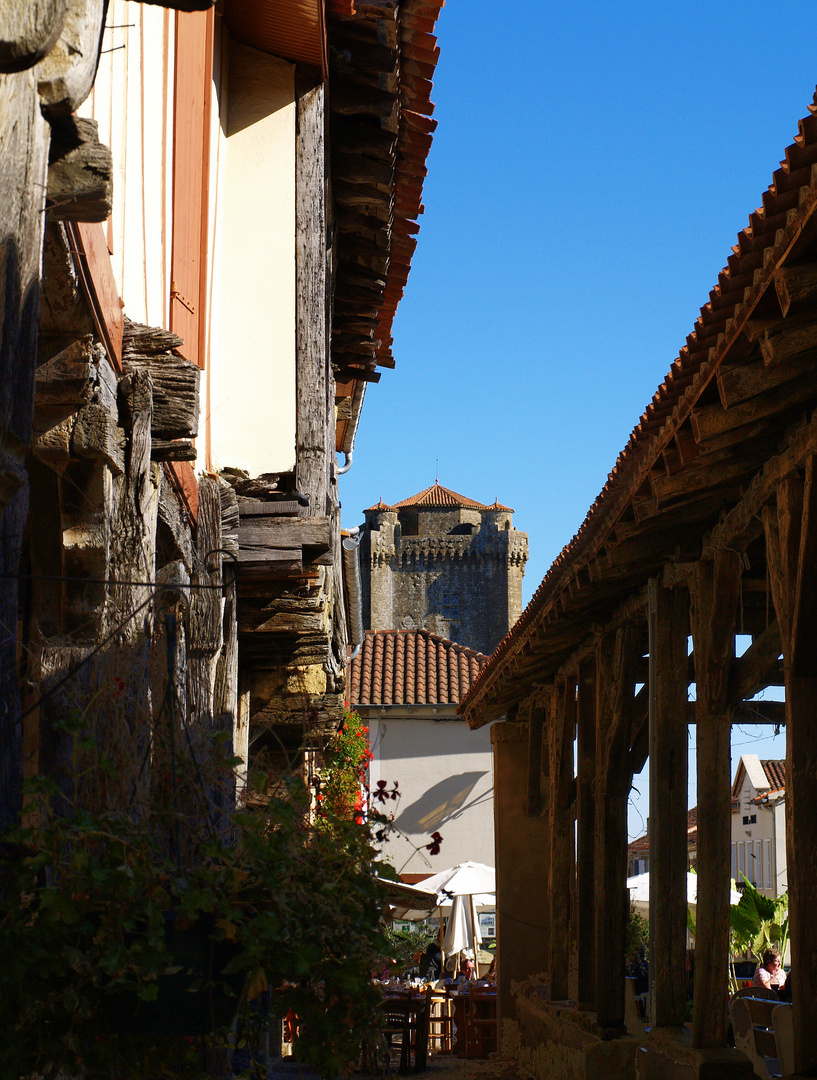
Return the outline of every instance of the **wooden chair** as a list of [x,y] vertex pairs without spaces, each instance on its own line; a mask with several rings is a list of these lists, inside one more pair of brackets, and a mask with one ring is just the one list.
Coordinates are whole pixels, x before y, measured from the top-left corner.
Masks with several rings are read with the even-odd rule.
[[466,1053],[469,1058],[487,1059],[489,1054],[497,1052],[497,995],[495,991],[480,987],[469,987],[466,1021],[467,1034]]
[[747,1056],[752,1064],[755,1074],[763,1080],[781,1076],[774,1033],[769,1027],[772,1010],[781,1007],[768,997],[756,998],[735,994],[730,1002],[730,1008],[736,1048]]
[[443,990],[432,990],[429,996],[429,1045],[440,1054],[451,1054],[453,1050],[453,1003],[451,997]]
[[[426,1068],[428,1044],[430,991],[418,996],[407,994],[387,997],[381,1004],[382,1019],[381,1030],[386,1040],[390,1055],[399,1047],[398,1073],[405,1074],[411,1071],[420,1071]],[[412,1049],[414,1053],[414,1063],[412,1066]]]
[[794,1064],[793,1041],[793,1015],[791,1003],[781,1003],[772,1010],[772,1021],[778,1058],[783,1076],[793,1075],[795,1071]]

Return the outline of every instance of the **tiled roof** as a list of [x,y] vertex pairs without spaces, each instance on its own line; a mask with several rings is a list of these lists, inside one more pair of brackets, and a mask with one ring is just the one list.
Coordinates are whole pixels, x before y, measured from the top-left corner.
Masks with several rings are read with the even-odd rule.
[[[613,531],[631,508],[639,490],[649,493],[653,474],[663,453],[674,454],[677,442],[694,433],[695,411],[703,400],[715,400],[716,376],[722,361],[741,338],[750,316],[770,288],[774,295],[774,277],[797,241],[809,247],[808,223],[817,208],[817,175],[811,175],[817,160],[817,105],[812,104],[785,156],[763,196],[761,207],[750,214],[748,227],[742,230],[691,332],[618,457],[601,492],[590,507],[578,531],[554,561],[519,620],[500,643],[463,704],[462,713],[475,726],[501,714],[519,698],[519,658],[528,643],[537,639],[537,672],[547,678],[580,643],[600,614],[590,604],[570,629],[571,635],[548,634],[549,623],[565,625],[565,617],[583,602],[582,588],[603,574],[604,561],[617,540]],[[748,437],[742,446],[731,448],[732,461],[748,469],[744,481],[764,463],[752,459],[752,439]],[[628,564],[626,544],[618,556],[623,568],[615,570],[623,582],[633,566],[642,569],[648,561],[636,553]],[[666,554],[655,541],[652,559],[660,566]],[[607,603],[623,600],[632,587],[625,584]],[[696,438],[691,466],[681,461],[681,468],[696,469]]]
[[394,508],[425,507],[460,507],[472,509],[486,510],[491,508],[486,505],[470,499],[442,486],[436,482],[432,486],[425,489],[418,494],[394,504]]
[[786,783],[786,764],[785,759],[781,760],[762,760],[761,764],[768,780],[771,791],[775,791],[785,789]]
[[394,511],[395,507],[384,502],[381,497],[377,504],[367,508],[364,512],[377,511]]
[[423,630],[387,630],[383,631],[367,631],[360,653],[350,664],[349,679],[349,698],[351,705],[388,705],[456,703],[460,701],[487,660],[487,656]]
[[[697,806],[688,810],[688,821],[687,825],[688,837],[688,843],[697,843],[698,817]],[[632,841],[628,844],[628,851],[631,855],[649,851],[649,834],[647,833],[642,836]]]

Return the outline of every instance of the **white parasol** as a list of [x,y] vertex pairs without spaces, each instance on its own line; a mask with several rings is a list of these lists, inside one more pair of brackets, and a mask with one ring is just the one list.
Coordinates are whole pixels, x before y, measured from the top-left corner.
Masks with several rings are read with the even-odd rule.
[[[630,893],[630,898],[633,909],[640,914],[649,916],[649,884],[650,874],[648,872],[627,879],[626,885]],[[687,872],[687,902],[690,907],[694,907],[697,902],[698,875]],[[733,889],[730,893],[730,904],[737,904],[740,899],[740,894]]]

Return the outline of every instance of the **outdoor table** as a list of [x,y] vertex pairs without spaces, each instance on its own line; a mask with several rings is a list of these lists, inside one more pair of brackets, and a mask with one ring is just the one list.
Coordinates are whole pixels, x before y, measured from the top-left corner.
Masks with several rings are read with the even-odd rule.
[[[388,1040],[391,1049],[393,1036],[400,1035],[400,1060],[398,1070],[400,1074],[423,1070],[426,1066],[428,1039],[428,1023],[430,999],[428,993],[406,991],[399,993],[387,993],[381,1003],[381,1009],[383,1016],[383,1025],[382,1029]],[[414,1060],[412,1065],[412,1049],[414,1053]]]

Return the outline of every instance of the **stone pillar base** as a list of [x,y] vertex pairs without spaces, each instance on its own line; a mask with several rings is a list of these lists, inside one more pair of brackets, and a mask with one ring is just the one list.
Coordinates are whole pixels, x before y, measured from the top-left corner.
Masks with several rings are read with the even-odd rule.
[[731,1048],[696,1049],[692,1047],[690,1033],[685,1029],[653,1028],[646,1042],[639,1047],[636,1057],[636,1080],[751,1080],[755,1076],[751,1062],[745,1055]]

